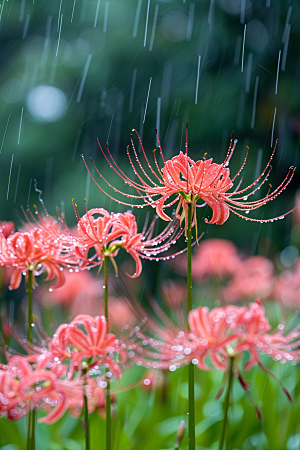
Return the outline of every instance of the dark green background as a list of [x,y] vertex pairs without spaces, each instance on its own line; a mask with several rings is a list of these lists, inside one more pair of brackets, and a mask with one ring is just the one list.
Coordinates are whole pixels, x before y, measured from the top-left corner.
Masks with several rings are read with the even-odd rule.
[[[104,145],[109,135],[110,149],[124,171],[132,174],[126,155],[131,129],[136,128],[141,134],[150,159],[157,144],[154,129],[157,125],[166,157],[171,157],[184,149],[183,127],[189,122],[189,150],[192,157],[199,159],[206,153],[218,163],[223,161],[233,128],[239,143],[230,165],[233,175],[237,171],[249,145],[250,153],[245,170],[244,186],[252,182],[256,173],[267,162],[276,138],[279,142],[269,182],[275,187],[281,182],[291,165],[299,165],[300,31],[300,5],[298,1],[272,0],[214,0],[208,1],[102,0],[7,0],[0,5],[0,139],[1,154],[0,199],[0,220],[15,220],[19,227],[23,216],[19,206],[38,203],[38,192],[34,188],[34,179],[50,213],[55,215],[55,207],[64,204],[68,225],[76,223],[70,200],[75,197],[80,213],[84,213],[83,197],[87,197],[88,207],[102,207],[115,211],[122,211],[98,190],[88,176],[80,155],[92,156],[100,169],[119,190],[126,186],[109,168],[99,150],[96,138]],[[244,395],[232,412],[237,417],[230,428],[228,449],[296,449],[299,445],[299,369],[278,366],[275,371],[297,400],[290,407],[276,384],[254,369],[247,377],[253,382],[253,397],[263,408],[264,422],[260,423]],[[167,405],[161,406],[159,392],[149,397],[137,390],[120,395],[118,416],[115,422],[120,434],[115,450],[172,448],[177,425],[186,412],[184,369],[172,378]],[[232,216],[222,227],[204,225],[199,212],[199,228],[209,237],[231,238],[246,254],[262,254],[272,259],[290,243],[299,246],[299,231],[290,236],[292,218],[264,225],[249,223]],[[216,448],[220,427],[217,410],[221,406],[212,399],[219,389],[222,373],[206,374],[197,372],[197,381],[201,394],[198,401],[196,423],[201,423],[205,432],[197,437],[198,449]],[[64,93],[66,101],[62,117],[57,122],[41,122],[32,116],[27,105],[28,94],[39,85],[53,86]],[[39,427],[38,449],[83,449],[82,435],[78,424],[66,416],[56,427]],[[279,215],[293,207],[300,177],[297,170],[291,185],[277,200],[257,211],[256,218],[268,218]],[[0,425],[1,444],[17,443],[4,448],[11,450],[24,449],[24,422],[10,425],[2,418]],[[162,264],[144,263],[144,279],[152,291],[156,290],[155,280],[170,270]],[[92,434],[93,448],[103,448],[104,424],[94,426]],[[19,300],[24,290],[4,295],[7,301]],[[135,381],[140,375],[133,371],[125,375],[125,382]],[[255,122],[252,124],[254,93],[258,82]],[[201,56],[197,105],[195,99],[199,55]],[[145,124],[143,120],[150,78],[152,78]],[[279,51],[281,55],[277,96],[275,92]],[[245,23],[247,25],[242,72],[242,49]],[[144,211],[137,210],[139,224],[143,222]],[[269,183],[260,192],[265,196]],[[204,217],[211,217],[211,212],[207,209]]]

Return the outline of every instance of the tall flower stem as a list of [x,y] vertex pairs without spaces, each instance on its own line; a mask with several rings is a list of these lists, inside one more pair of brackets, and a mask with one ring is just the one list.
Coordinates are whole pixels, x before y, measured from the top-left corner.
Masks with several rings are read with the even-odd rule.
[[85,435],[85,450],[90,450],[90,425],[89,420],[88,401],[87,393],[85,390],[85,384],[84,387],[84,417],[85,431],[84,429]]
[[[33,271],[28,269],[27,276],[28,276],[27,281],[28,303],[28,326],[27,337],[29,342],[32,343],[32,332],[33,316],[32,301],[33,279]],[[28,414],[28,423],[27,446],[27,450],[35,450],[35,415],[36,415],[34,410],[30,410]]]
[[224,445],[225,441],[225,436],[228,419],[228,412],[230,399],[230,395],[232,386],[233,376],[233,367],[234,359],[235,358],[231,357],[229,358],[230,362],[229,367],[228,386],[225,399],[224,402],[224,417],[222,427],[221,435],[219,443],[219,450],[223,450]]
[[28,270],[28,277],[27,281],[28,285],[27,284],[28,298],[28,330],[27,334],[28,340],[31,344],[32,342],[32,331],[33,317],[32,300],[33,280],[33,272],[32,270]]
[[[111,401],[110,386],[110,382],[107,378],[106,397],[106,450],[111,450]],[[105,312],[105,316],[107,324],[107,332],[109,331],[109,327],[108,306],[108,269],[109,257],[104,257],[104,294]],[[109,370],[107,368],[107,373]]]
[[[187,205],[187,318],[192,308],[192,275],[191,271],[192,265],[192,206],[189,202]],[[191,362],[188,367],[188,390],[189,412],[189,450],[195,450],[195,407],[194,384],[194,366]]]

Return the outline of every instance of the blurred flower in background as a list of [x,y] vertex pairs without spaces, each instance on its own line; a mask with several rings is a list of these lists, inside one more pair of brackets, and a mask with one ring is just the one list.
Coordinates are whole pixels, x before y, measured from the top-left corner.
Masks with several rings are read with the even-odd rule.
[[275,279],[273,271],[273,263],[269,260],[261,256],[253,256],[241,261],[232,278],[224,289],[224,295],[227,302],[234,302],[242,300],[252,300],[255,298],[266,299],[271,295]]

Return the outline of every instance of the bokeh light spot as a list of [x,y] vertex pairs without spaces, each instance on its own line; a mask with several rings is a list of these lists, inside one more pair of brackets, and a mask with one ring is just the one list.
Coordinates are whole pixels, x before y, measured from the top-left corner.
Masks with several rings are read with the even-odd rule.
[[43,122],[53,122],[58,120],[62,118],[65,113],[66,109],[66,97],[64,93],[59,89],[51,86],[42,85],[34,88],[28,93],[26,101],[26,105],[28,110],[32,116],[37,120]]

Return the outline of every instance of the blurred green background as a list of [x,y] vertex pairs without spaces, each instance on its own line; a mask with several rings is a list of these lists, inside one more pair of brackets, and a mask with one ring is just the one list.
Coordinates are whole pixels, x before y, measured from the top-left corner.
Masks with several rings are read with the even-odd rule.
[[[195,159],[200,159],[205,153],[219,163],[223,161],[233,128],[239,143],[230,164],[233,175],[239,169],[249,145],[250,153],[245,170],[244,186],[248,185],[266,164],[277,137],[279,141],[269,182],[276,188],[292,165],[299,165],[300,99],[300,3],[296,0],[172,0],[3,0],[0,6],[0,150],[1,166],[0,189],[0,220],[14,220],[19,227],[24,218],[19,206],[37,203],[40,194],[50,214],[55,214],[56,205],[64,209],[69,226],[76,223],[71,201],[74,196],[82,215],[84,211],[83,196],[87,199],[88,207],[103,207],[115,212],[125,210],[102,194],[89,177],[82,161],[81,154],[92,157],[99,168],[119,190],[126,187],[109,169],[98,147],[97,136],[104,147],[107,140],[113,155],[125,172],[132,173],[125,153],[132,127],[139,131],[150,159],[157,144],[154,129],[158,128],[165,156],[169,158],[184,149],[184,126],[189,122],[189,153]],[[237,389],[235,397],[239,402],[233,407],[228,449],[297,449],[300,444],[299,409],[299,368],[280,366],[273,369],[297,400],[289,406],[277,385],[265,375],[253,370],[247,377],[251,381],[254,398],[262,407],[265,419],[260,423],[248,401]],[[116,449],[171,449],[176,429],[187,408],[185,370],[169,375],[168,402],[162,406],[159,391],[148,395],[138,390],[120,394],[116,428]],[[206,236],[230,239],[248,255],[260,254],[274,259],[288,246],[300,247],[300,231],[291,215],[280,221],[263,225],[247,222],[232,216],[222,227],[205,225],[199,211],[199,228]],[[199,395],[197,403],[198,449],[215,448],[220,431],[220,404],[212,400],[220,387],[222,373],[205,374],[197,372]],[[66,417],[54,427],[39,426],[38,449],[79,449],[84,447],[79,422]],[[297,170],[293,181],[280,197],[250,217],[265,219],[280,215],[293,207],[300,179]],[[6,419],[0,419],[0,444],[7,450],[24,449],[25,421],[8,425]],[[170,270],[164,263],[144,263],[143,279],[152,292],[157,291],[156,280]],[[92,440],[99,449],[105,428],[103,423],[94,427]],[[7,304],[18,303],[25,291],[4,293]],[[135,382],[140,375],[132,370],[124,376]],[[136,210],[142,224],[146,211]],[[212,217],[208,207],[204,213],[205,217]],[[265,196],[269,183],[260,192]]]

